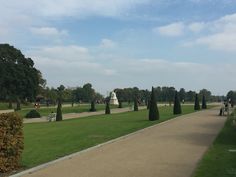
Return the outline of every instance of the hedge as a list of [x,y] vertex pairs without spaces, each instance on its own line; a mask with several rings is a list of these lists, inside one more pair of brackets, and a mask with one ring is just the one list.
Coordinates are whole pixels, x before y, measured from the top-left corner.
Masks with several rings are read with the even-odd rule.
[[39,112],[37,110],[33,109],[34,110],[31,110],[27,113],[25,117],[28,118],[40,118],[41,116]]
[[23,139],[23,121],[21,117],[16,113],[6,113],[4,114],[0,114],[0,173],[9,172],[19,168],[19,163],[24,146]]

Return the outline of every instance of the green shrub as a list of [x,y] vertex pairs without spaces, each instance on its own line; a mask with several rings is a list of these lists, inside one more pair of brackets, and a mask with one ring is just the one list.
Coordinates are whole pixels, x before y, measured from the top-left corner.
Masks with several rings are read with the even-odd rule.
[[181,106],[178,94],[177,90],[175,93],[174,105],[173,112],[174,115],[181,114],[182,113]]
[[96,112],[95,103],[95,101],[92,101],[91,103],[91,107],[89,111],[92,112]]
[[106,105],[105,114],[110,114],[111,113],[110,110],[109,102],[107,102]]
[[196,93],[195,98],[194,110],[200,110],[200,106],[198,97],[198,93],[197,95]]
[[122,105],[122,101],[119,101],[119,103],[118,108],[122,108],[123,106]]
[[202,100],[202,109],[207,109],[206,99],[205,95],[203,95]]
[[62,109],[61,111],[62,104],[61,103],[61,99],[58,99],[57,113],[56,116],[56,121],[62,121]]
[[150,100],[148,100],[147,103],[147,110],[151,109],[150,108]]
[[138,101],[136,97],[134,100],[134,111],[138,111]]
[[33,109],[34,110],[31,110],[27,113],[25,117],[28,118],[40,118],[41,116],[39,112],[37,110]]
[[159,120],[159,111],[157,105],[156,98],[153,86],[152,88],[151,97],[150,101],[149,112],[149,120],[152,121]]
[[1,173],[8,172],[12,171],[18,168],[19,168],[19,163],[24,146],[23,141],[23,121],[21,117],[16,113],[8,113],[4,114],[0,114],[0,171]]

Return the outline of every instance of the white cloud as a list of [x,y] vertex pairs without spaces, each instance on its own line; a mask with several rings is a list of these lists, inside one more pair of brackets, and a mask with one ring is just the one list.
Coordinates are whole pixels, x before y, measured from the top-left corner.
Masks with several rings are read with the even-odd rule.
[[221,50],[225,51],[236,52],[236,34],[234,33],[230,33],[222,32],[220,33],[219,33],[203,37],[199,38],[195,41],[195,44],[200,44],[207,45],[210,49]]
[[[19,1],[13,0],[1,1],[0,12],[1,19],[0,22],[0,27],[8,31],[9,35],[0,35],[0,41],[5,41],[12,42],[12,38],[14,43],[22,43],[22,41],[33,40],[32,36],[28,36],[27,31],[31,30],[33,32],[42,35],[51,34],[66,34],[66,31],[59,31],[56,29],[51,28],[53,27],[48,28],[53,22],[57,21],[64,20],[64,18],[77,19],[83,19],[89,17],[100,16],[104,17],[121,18],[129,16],[135,8],[142,5],[150,2],[152,0],[85,0],[36,0],[33,1],[29,0],[23,0]],[[55,39],[52,39],[52,43],[62,43],[61,40],[55,41]],[[45,27],[40,29],[36,29],[37,26]],[[48,39],[47,43],[51,42]]]
[[61,30],[61,31],[53,27],[41,27],[39,28],[33,27],[30,29],[33,34],[45,36],[51,36],[58,37],[68,35],[68,32],[65,30]]
[[41,8],[42,13],[47,16],[72,16],[82,18],[86,16],[92,16],[96,15],[103,16],[109,16],[113,17],[117,16],[121,16],[123,15],[133,8],[138,5],[141,5],[149,2],[151,0],[112,0],[114,1],[106,0],[101,0],[97,1],[91,0],[85,0],[87,1],[81,0],[42,0],[41,3],[44,8]]
[[124,15],[131,10],[137,6],[145,4],[150,2],[152,0],[112,0],[114,1],[106,0],[85,0],[87,1],[81,0],[36,0],[32,1],[28,0],[17,1],[13,0],[9,0],[2,3],[0,9],[0,15],[5,15],[6,11],[9,16],[12,12],[20,14],[28,14],[36,16],[55,17],[62,17],[66,16],[78,18],[82,18],[88,16],[95,16],[93,15],[104,16],[115,17]]
[[[105,94],[106,92],[118,87],[130,87],[137,86],[140,88],[151,88],[151,86],[174,86],[177,88],[183,87],[187,89],[198,90],[205,88],[212,90],[214,94],[223,93],[225,90],[232,89],[227,87],[232,84],[230,83],[236,82],[236,78],[228,78],[227,75],[236,75],[235,69],[236,65],[220,64],[203,64],[187,62],[175,62],[166,60],[145,58],[143,59],[127,58],[116,56],[108,56],[105,62],[100,63],[100,56],[90,53],[87,48],[79,46],[57,46],[53,47],[47,47],[35,48],[34,50],[26,52],[26,56],[33,58],[36,64],[36,66],[43,74],[46,79],[49,86],[56,86],[63,84],[66,86],[77,86],[89,82],[91,82],[97,90]],[[223,83],[218,80],[224,80],[224,85],[221,84]]]
[[158,33],[165,36],[170,36],[174,37],[183,35],[184,30],[185,26],[182,22],[178,22],[174,23],[164,26],[154,28],[153,31],[156,33]]
[[51,86],[56,86],[62,84],[69,86],[74,86],[85,83],[90,82],[95,82],[100,78],[104,78],[116,75],[115,67],[113,70],[110,66],[105,66],[97,61],[97,56],[92,55],[87,48],[79,46],[73,45],[67,46],[54,46],[50,47],[44,46],[45,47],[34,48],[31,50],[26,52],[26,56],[33,58],[36,66],[43,74],[47,80],[47,83]]
[[116,45],[116,43],[109,39],[102,39],[101,42],[100,46],[101,48],[110,49],[115,47]]
[[202,45],[206,45],[207,46],[211,49],[218,50],[220,50],[228,52],[236,52],[236,32],[235,34],[236,28],[236,14],[231,14],[233,15],[228,15],[221,18],[217,20],[210,22],[207,23],[208,28],[208,32],[209,34],[198,38],[192,41],[189,42],[188,41],[186,46]]
[[86,61],[91,59],[91,57],[87,48],[74,45],[70,45],[68,46],[58,46],[46,47],[42,47],[36,48],[28,52],[27,51],[28,55],[34,56],[36,59],[39,58],[47,58],[51,60],[52,61],[51,63],[58,61],[71,62],[75,62]]
[[202,31],[206,26],[206,24],[202,22],[195,22],[190,24],[189,24],[188,28],[193,32],[197,33]]

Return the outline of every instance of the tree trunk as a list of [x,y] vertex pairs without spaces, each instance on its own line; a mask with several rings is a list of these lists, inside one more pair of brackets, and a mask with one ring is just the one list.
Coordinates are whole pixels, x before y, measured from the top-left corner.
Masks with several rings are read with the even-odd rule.
[[21,103],[19,98],[17,98],[17,101],[16,110],[21,110]]
[[8,108],[11,109],[13,108],[12,101],[10,99],[9,102]]

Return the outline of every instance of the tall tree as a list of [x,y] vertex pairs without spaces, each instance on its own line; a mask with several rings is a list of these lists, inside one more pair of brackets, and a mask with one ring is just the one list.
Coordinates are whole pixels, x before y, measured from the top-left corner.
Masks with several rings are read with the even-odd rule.
[[150,102],[149,115],[149,119],[150,121],[154,121],[159,119],[159,111],[157,105],[155,93],[153,86],[152,89]]
[[205,95],[203,95],[202,100],[202,109],[207,109],[207,107]]
[[236,91],[232,91],[232,90],[228,92],[227,95],[227,99],[230,100],[231,107],[234,107],[234,105],[236,102]]
[[195,94],[195,99],[194,110],[200,110],[200,106],[199,101],[198,94]]
[[8,44],[0,44],[0,76],[1,74],[0,81],[0,97],[4,97],[4,99],[8,99],[10,101],[8,102],[16,101],[18,104],[18,109],[20,109],[20,102],[27,99],[28,100],[34,100],[36,96],[40,89],[40,84],[44,84],[41,81],[42,77],[40,71],[35,68],[33,60],[30,58],[26,58],[21,52],[21,51]]
[[186,94],[186,101],[193,102],[195,99],[196,92],[190,90],[190,92],[189,90]]
[[88,83],[83,86],[83,91],[84,95],[82,96],[84,96],[83,100],[86,102],[90,102],[95,99],[95,91],[92,87],[92,84]]
[[182,112],[181,106],[178,94],[177,90],[175,93],[174,104],[174,106],[173,111],[174,115],[179,114],[183,113]]
[[[202,99],[203,97],[204,94],[206,100],[210,100],[211,98],[211,92],[210,91],[206,89],[201,89],[203,90],[200,90],[199,95],[199,99],[200,97]],[[201,100],[201,101],[202,101],[202,100]]]
[[181,88],[179,92],[179,96],[180,102],[184,102],[186,98],[184,97],[186,97],[186,93],[184,88]]

